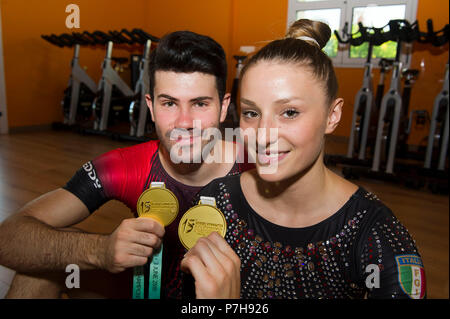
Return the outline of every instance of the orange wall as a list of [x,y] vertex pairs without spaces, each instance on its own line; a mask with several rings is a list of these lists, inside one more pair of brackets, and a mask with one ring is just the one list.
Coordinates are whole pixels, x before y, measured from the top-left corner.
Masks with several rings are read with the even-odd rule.
[[[187,30],[209,36],[218,42],[223,47],[228,58],[231,57],[232,35],[232,8],[236,0],[214,0],[168,1],[153,0],[147,1],[145,1],[145,12],[147,12],[145,23],[146,30],[154,35],[162,36],[168,33],[179,30]],[[228,72],[230,77],[234,76],[234,65],[229,64]]]
[[[189,30],[211,36],[223,46],[228,56],[229,70],[229,85],[234,76],[235,62],[231,55],[239,54],[239,47],[245,45],[263,46],[266,42],[283,36],[286,30],[287,10],[287,0],[199,0],[183,1],[127,0],[125,6],[110,6],[120,1],[95,0],[77,0],[76,3],[80,6],[81,30],[108,30],[124,28],[140,27],[157,36],[177,30]],[[10,127],[45,124],[61,119],[61,111],[59,103],[70,72],[69,68],[72,50],[58,48],[49,44],[40,38],[41,34],[69,32],[65,26],[65,6],[71,2],[60,0],[2,0],[2,7],[5,71],[8,105],[8,114]],[[420,45],[415,43],[411,66],[422,70],[412,94],[410,109],[426,109],[431,112],[434,96],[441,90],[444,67],[448,57],[448,47],[431,49],[430,45]],[[362,68],[336,68],[340,88],[339,93],[345,100],[344,114],[340,125],[334,134],[342,136],[349,136],[354,97],[361,85],[363,74]],[[437,0],[431,1],[419,0],[417,18],[422,29],[426,29],[426,20],[431,17],[437,30],[449,21],[448,11],[449,5],[448,0]],[[89,74],[97,81],[100,75],[100,64],[104,54],[101,48],[86,48],[81,51],[81,65],[87,65]],[[428,133],[416,131],[410,136],[410,143],[417,144]],[[374,85],[378,80],[378,69],[374,69]],[[424,69],[419,68],[422,61],[426,64]],[[126,55],[130,53],[120,51],[118,55]]]

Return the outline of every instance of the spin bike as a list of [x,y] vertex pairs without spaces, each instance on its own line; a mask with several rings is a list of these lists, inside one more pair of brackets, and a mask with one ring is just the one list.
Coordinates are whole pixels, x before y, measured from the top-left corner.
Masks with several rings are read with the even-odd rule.
[[378,65],[380,69],[379,81],[377,86],[377,90],[375,100],[375,105],[378,109],[381,104],[382,99],[384,94],[385,86],[385,77],[387,72],[391,69],[393,64],[393,60],[384,58],[381,58]]
[[[369,132],[371,116],[374,114],[373,92],[372,73],[372,65],[371,61],[372,57],[373,45],[378,46],[385,42],[384,38],[381,34],[381,29],[371,28],[376,33],[372,34],[368,33],[366,28],[359,22],[359,30],[362,40],[350,41],[350,45],[356,46],[360,45],[364,42],[368,41],[368,48],[367,59],[365,63],[363,84],[355,97],[354,107],[352,119],[352,123],[350,137],[347,152],[347,158],[353,158],[356,153],[359,160],[364,161],[366,158],[367,141]],[[339,42],[343,42],[342,40],[338,38]]]
[[388,22],[389,28],[389,32],[383,32],[382,36],[386,42],[392,40],[397,42],[396,56],[393,63],[390,87],[388,91],[381,100],[376,128],[375,145],[373,156],[368,166],[361,162],[344,166],[342,170],[344,177],[349,178],[358,178],[361,174],[366,177],[396,182],[401,174],[408,173],[408,167],[399,165],[400,170],[394,174],[394,163],[396,150],[397,148],[400,123],[402,119],[402,96],[400,92],[400,79],[402,67],[400,60],[402,43],[409,43],[415,40],[415,34],[411,25],[407,20],[392,20]]
[[96,84],[79,64],[79,58],[80,44],[75,44],[74,53],[72,61],[72,70],[67,89],[65,91],[65,96],[61,103],[64,111],[64,124],[71,126],[75,125],[77,122],[77,117],[84,119],[88,118],[90,115],[90,106],[95,96],[96,88]]
[[153,124],[150,118],[145,96],[148,92],[149,88],[149,60],[152,41],[157,42],[160,40],[159,39],[150,35],[139,29],[134,29],[131,33],[126,30],[121,30],[124,32],[131,38],[132,38],[139,43],[144,44],[144,50],[139,63],[139,77],[134,89],[134,100],[129,104],[130,137],[142,138],[153,131]]
[[[368,41],[368,48],[367,59],[364,65],[364,76],[362,86],[355,96],[351,130],[346,156],[326,154],[325,158],[326,164],[344,164],[370,166],[369,159],[366,158],[369,148],[367,144],[369,138],[373,138],[375,127],[373,119],[377,115],[379,103],[374,102],[373,94],[372,71],[372,56],[373,46],[377,46],[387,41],[381,32],[383,28],[368,28],[359,23],[358,25],[359,29],[356,34],[360,34],[360,36],[355,38],[353,33],[344,41],[336,30],[335,35],[340,43],[350,44],[352,46],[359,46]],[[381,81],[377,88],[377,99],[383,94],[384,88],[384,75],[389,65],[389,61],[383,61],[381,72]]]
[[[74,47],[74,52],[71,64],[71,74],[69,78],[68,85],[64,92],[64,97],[61,102],[61,104],[63,111],[63,121],[62,125],[72,126],[77,123],[77,119],[82,118],[87,119],[90,115],[90,107],[95,96],[96,88],[96,84],[83,68],[79,64],[80,45],[92,45],[96,43],[78,33],[73,33],[72,35],[64,34],[57,36],[53,34],[49,36],[43,35],[41,37],[51,43],[60,47]],[[55,128],[61,124],[53,123]]]
[[[387,150],[386,158],[385,173],[390,174],[394,174],[394,163],[401,118],[402,108],[402,97],[399,92],[401,69],[402,64],[400,61],[402,42],[413,42],[408,33],[411,29],[410,23],[405,20],[391,20],[389,23],[390,28],[389,32],[393,34],[397,44],[397,49],[394,63],[389,91],[385,94],[382,100],[377,128],[374,156],[371,170],[375,172],[379,172],[382,160],[382,148]],[[387,146],[382,146],[383,139]]]
[[[131,102],[134,96],[134,92],[120,76],[118,72],[122,66],[128,59],[126,58],[112,58],[112,52],[114,41],[113,37],[104,33],[94,32],[94,35],[98,35],[106,41],[106,54],[102,66],[102,76],[97,88],[97,95],[92,104],[92,112],[94,120],[93,129],[99,133],[107,131],[108,125],[114,124],[115,121],[122,119],[128,119],[128,106]],[[112,64],[113,60],[117,63],[114,68]],[[121,41],[116,41],[116,43],[124,43]]]
[[[429,184],[430,190],[434,193],[441,193],[448,194],[448,150],[449,128],[449,60],[447,60],[442,89],[434,100],[433,108],[426,152],[424,163],[424,171],[427,175],[432,177]],[[450,38],[450,26],[448,23],[441,31],[433,32],[432,20],[427,20],[428,30],[428,35],[429,41],[434,46],[439,47],[449,42]],[[437,35],[442,33],[442,35]]]

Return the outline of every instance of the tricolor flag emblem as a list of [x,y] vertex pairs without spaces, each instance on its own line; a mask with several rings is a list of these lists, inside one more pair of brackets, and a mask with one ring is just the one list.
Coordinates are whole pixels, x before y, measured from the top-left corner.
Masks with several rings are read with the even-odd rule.
[[401,255],[395,257],[397,263],[398,277],[400,285],[402,289],[410,298],[415,299],[421,299],[425,297],[426,291],[426,286],[425,273],[423,265],[421,258],[417,255]]

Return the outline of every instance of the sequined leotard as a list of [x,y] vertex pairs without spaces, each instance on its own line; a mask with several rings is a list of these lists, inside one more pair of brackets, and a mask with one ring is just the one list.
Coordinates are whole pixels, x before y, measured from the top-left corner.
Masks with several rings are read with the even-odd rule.
[[313,226],[302,228],[290,228],[277,225],[267,221],[251,208],[244,196],[240,184],[240,176],[230,176],[215,180],[203,189],[198,196],[214,196],[219,208],[227,218],[227,232],[225,238],[241,259],[241,298],[363,298],[367,292],[367,298],[424,298],[426,285],[424,269],[421,258],[413,240],[407,230],[386,206],[374,195],[360,187],[340,210],[328,218]]

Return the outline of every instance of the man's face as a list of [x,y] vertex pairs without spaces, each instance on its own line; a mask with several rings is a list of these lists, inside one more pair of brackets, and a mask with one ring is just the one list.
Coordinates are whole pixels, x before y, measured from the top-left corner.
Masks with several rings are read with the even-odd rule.
[[203,141],[200,134],[194,134],[198,129],[205,130],[212,128],[218,128],[220,123],[224,122],[229,102],[229,94],[225,95],[224,100],[220,101],[216,84],[215,76],[199,72],[187,73],[179,73],[171,71],[155,71],[154,102],[147,94],[147,103],[150,110],[152,119],[155,123],[156,131],[162,146],[172,155],[180,156],[179,160],[184,162],[198,160],[201,156],[201,152],[208,140]]

